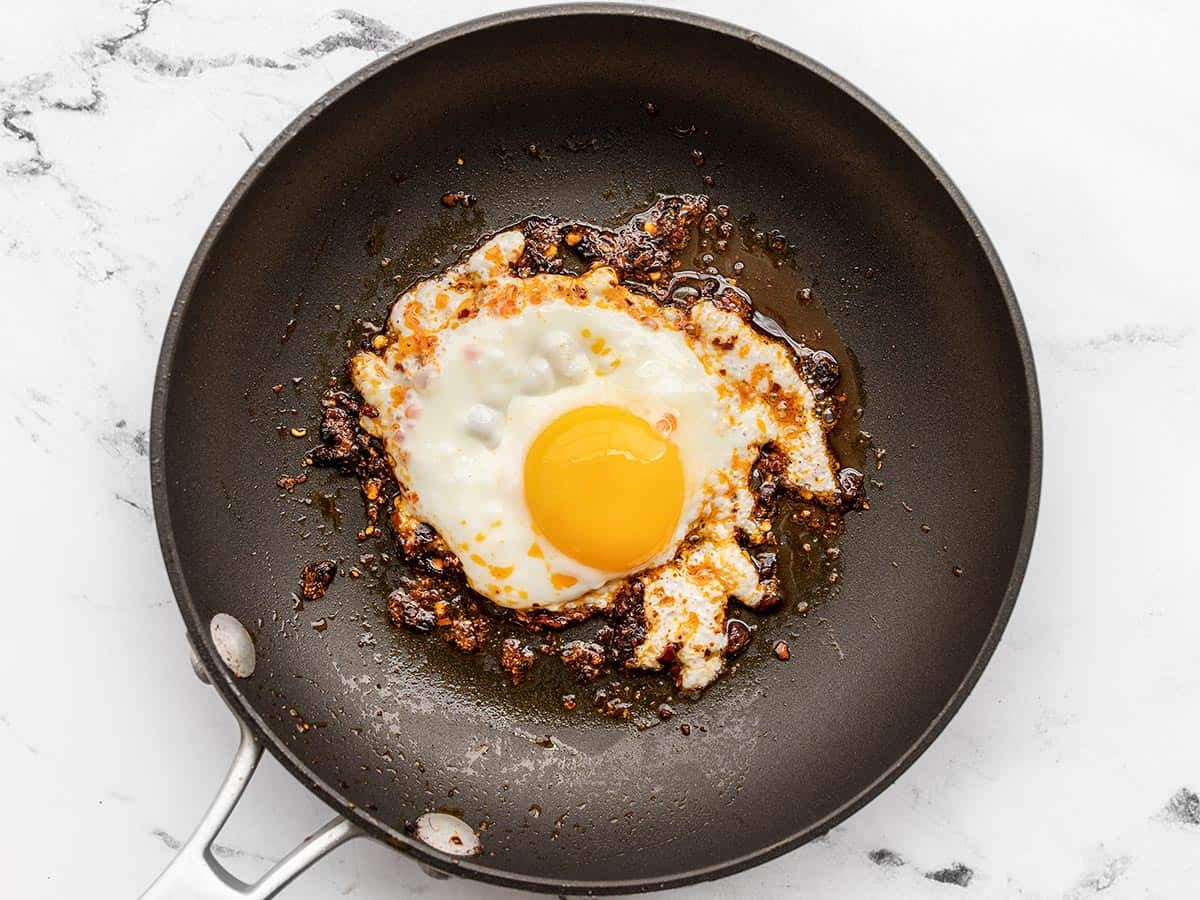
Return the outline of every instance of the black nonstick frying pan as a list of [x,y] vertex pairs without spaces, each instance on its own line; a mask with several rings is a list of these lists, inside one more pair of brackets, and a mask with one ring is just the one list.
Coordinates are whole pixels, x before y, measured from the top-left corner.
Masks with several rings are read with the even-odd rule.
[[[893,119],[851,85],[795,51],[733,26],[663,9],[584,5],[514,12],[466,24],[418,41],[372,64],[317,101],[266,150],[222,205],[186,273],[165,335],[154,398],[152,441],[153,496],[165,563],[201,669],[243,724],[243,743],[231,776],[197,834],[147,896],[269,896],[332,845],[365,832],[446,873],[547,892],[608,893],[650,890],[719,877],[771,858],[824,833],[884,789],[929,745],[963,701],[995,647],[1015,601],[1033,536],[1040,479],[1040,422],[1033,363],[1014,295],[984,231],[940,166]],[[325,598],[295,613],[290,600],[301,565],[329,554],[356,560],[362,512],[355,484],[323,469],[290,495],[275,486],[311,446],[290,429],[316,430],[319,392],[344,361],[357,318],[381,320],[398,284],[437,270],[485,234],[532,214],[615,223],[662,193],[703,192],[790,236],[796,260],[856,356],[867,397],[864,424],[887,454],[882,468],[869,467],[871,510],[849,517],[839,594],[803,619],[790,612],[773,628],[791,630],[791,660],[782,664],[761,646],[670,722],[645,730],[561,705],[551,689],[514,690],[474,661],[387,626],[378,579],[340,577]],[[223,874],[207,850],[264,746],[341,816],[252,889]],[[237,678],[214,645],[212,621],[220,613],[240,621],[254,639],[257,662],[251,677]],[[478,856],[436,838],[461,819],[479,840]],[[477,196],[475,206],[447,208],[440,196],[459,189]],[[690,150],[701,149],[713,186],[702,187]]]

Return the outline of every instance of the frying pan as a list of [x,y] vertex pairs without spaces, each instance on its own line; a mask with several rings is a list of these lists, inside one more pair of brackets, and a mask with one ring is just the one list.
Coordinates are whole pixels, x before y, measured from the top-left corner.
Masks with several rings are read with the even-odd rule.
[[[797,52],[728,24],[656,8],[582,5],[512,12],[459,26],[418,41],[372,64],[314,103],[262,155],[221,206],[184,277],[164,339],[151,419],[153,496],[162,550],[198,665],[243,725],[242,744],[228,779],[198,831],[147,896],[267,897],[329,848],[361,833],[385,841],[434,870],[537,891],[580,894],[646,891],[715,878],[765,861],[823,834],[884,789],[925,750],[961,704],[996,646],[1015,600],[1033,535],[1040,480],[1040,421],[1032,356],[1013,292],[983,229],[941,167],[886,112],[842,79]],[[758,638],[735,672],[659,727],[641,729],[559,704],[555,683],[512,690],[477,657],[462,657],[385,624],[386,577],[339,578],[325,598],[295,613],[290,598],[303,563],[329,555],[356,561],[362,512],[354,483],[322,469],[290,495],[274,486],[310,446],[290,429],[316,430],[319,392],[344,361],[359,318],[380,321],[399,284],[438,270],[483,235],[534,213],[613,223],[663,193],[701,190],[690,150],[702,149],[713,197],[790,236],[796,260],[856,356],[867,398],[864,425],[888,454],[881,469],[869,466],[871,510],[849,518],[839,595],[810,613],[763,621],[763,632],[791,636],[791,661],[778,662]],[[207,850],[265,747],[339,816],[254,887],[231,878]],[[456,815],[479,834],[482,853],[463,857],[422,841],[412,824],[430,810]],[[237,678],[218,654],[210,624],[220,612],[237,618],[254,638],[258,662],[252,677]],[[458,189],[478,196],[475,207],[447,209],[438,198]],[[786,324],[787,298],[772,310]]]

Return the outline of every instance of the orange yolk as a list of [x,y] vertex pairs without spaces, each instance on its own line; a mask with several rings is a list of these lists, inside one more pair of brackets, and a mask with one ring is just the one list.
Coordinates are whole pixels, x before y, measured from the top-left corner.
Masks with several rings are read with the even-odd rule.
[[599,405],[577,408],[552,421],[531,445],[524,463],[525,498],[535,528],[562,553],[583,564],[606,572],[627,573],[646,563],[667,546],[679,521],[684,501],[684,475],[678,447],[650,423],[619,406]]

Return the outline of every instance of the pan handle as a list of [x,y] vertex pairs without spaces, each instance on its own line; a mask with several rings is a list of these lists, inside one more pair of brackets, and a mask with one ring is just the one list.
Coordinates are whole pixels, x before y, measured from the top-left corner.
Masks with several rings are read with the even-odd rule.
[[341,844],[364,833],[357,826],[339,816],[308,838],[280,861],[257,882],[248,884],[236,878],[220,865],[212,851],[212,844],[229,817],[253,774],[262,755],[262,746],[247,725],[238,718],[241,734],[240,743],[232,764],[211,805],[193,834],[182,847],[175,858],[142,896],[142,900],[268,900],[308,867]]

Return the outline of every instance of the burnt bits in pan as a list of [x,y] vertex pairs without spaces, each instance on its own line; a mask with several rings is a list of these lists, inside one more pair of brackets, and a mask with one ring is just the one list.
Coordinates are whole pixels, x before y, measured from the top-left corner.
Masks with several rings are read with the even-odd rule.
[[[804,570],[806,582],[826,589],[837,582],[840,563],[835,547],[846,510],[866,507],[859,455],[864,447],[855,423],[861,414],[861,401],[848,352],[806,285],[793,290],[802,325],[789,333],[751,300],[762,284],[800,280],[793,263],[794,248],[781,232],[757,230],[751,217],[736,223],[728,208],[699,195],[667,196],[613,229],[552,218],[530,218],[519,224],[526,245],[516,269],[519,276],[578,271],[600,263],[614,268],[626,286],[653,297],[659,304],[681,306],[709,302],[736,314],[792,349],[795,367],[810,386],[834,455],[843,464],[837,475],[841,503],[838,509],[792,496],[780,486],[778,456],[767,445],[752,472],[752,490],[761,514],[775,521],[782,548],[773,540],[744,543],[767,594],[755,615],[780,606],[783,592],[777,572],[781,548],[786,549],[791,567]],[[360,417],[376,414],[355,392],[332,382],[322,397],[321,445],[309,452],[308,463],[333,468],[358,481],[367,517],[359,540],[387,538],[394,544],[405,575],[387,597],[387,616],[398,629],[414,635],[437,635],[453,650],[494,658],[496,676],[517,688],[537,679],[542,666],[563,666],[582,685],[608,678],[667,681],[662,674],[631,673],[628,663],[647,633],[638,579],[630,579],[609,608],[599,613],[587,608],[510,610],[497,606],[470,590],[458,559],[434,528],[409,514],[381,443],[360,428]],[[625,718],[633,695],[626,684],[610,681],[597,691],[596,709],[606,715]],[[752,645],[758,628],[731,616],[726,623],[726,655],[731,664]],[[802,614],[816,604],[825,591],[816,590],[788,599]],[[670,676],[675,646],[667,644],[659,661]],[[775,639],[763,637],[768,654]]]

